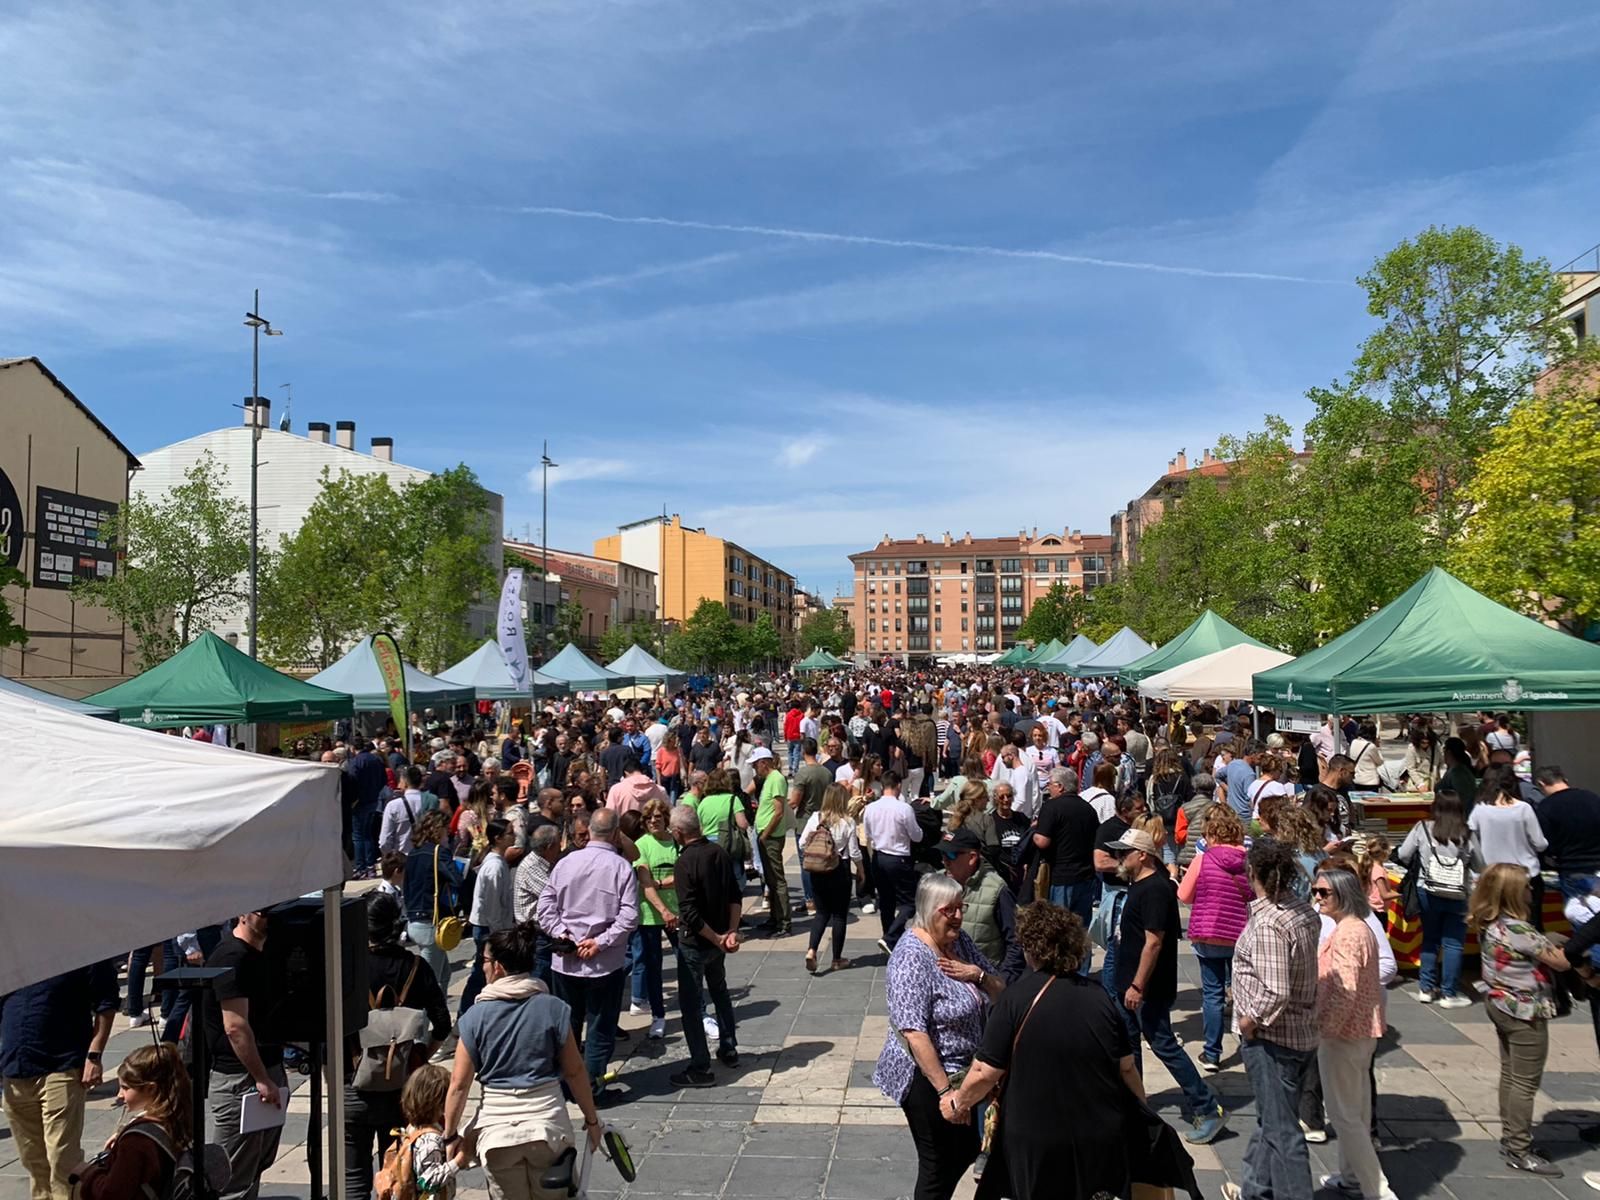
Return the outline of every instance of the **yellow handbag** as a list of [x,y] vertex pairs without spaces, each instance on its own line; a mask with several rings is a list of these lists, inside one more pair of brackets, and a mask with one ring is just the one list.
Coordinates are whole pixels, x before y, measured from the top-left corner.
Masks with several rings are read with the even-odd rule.
[[439,949],[447,953],[454,950],[463,940],[464,926],[460,918],[452,914],[441,919],[439,915],[439,855],[440,847],[436,845],[433,858],[434,874],[433,905],[433,921],[435,944]]

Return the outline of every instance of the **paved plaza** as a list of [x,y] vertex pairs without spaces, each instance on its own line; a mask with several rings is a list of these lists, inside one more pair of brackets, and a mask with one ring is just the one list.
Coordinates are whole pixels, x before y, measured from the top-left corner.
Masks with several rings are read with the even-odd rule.
[[[750,940],[729,962],[742,1062],[735,1070],[714,1064],[719,1086],[708,1090],[675,1091],[667,1079],[685,1060],[668,955],[668,1039],[658,1043],[644,1039],[649,1017],[622,1017],[632,1039],[619,1045],[616,1068],[628,1098],[604,1114],[627,1135],[638,1165],[638,1179],[628,1186],[603,1162],[590,1189],[595,1197],[668,1196],[884,1200],[911,1196],[916,1160],[901,1114],[871,1086],[872,1068],[885,1036],[884,955],[876,946],[878,918],[853,915],[847,952],[856,964],[846,971],[809,976],[803,965],[804,937]],[[1600,1062],[1586,1009],[1551,1024],[1551,1055],[1536,1110],[1535,1143],[1567,1172],[1553,1183],[1514,1174],[1502,1165],[1496,1145],[1498,1056],[1494,1032],[1480,1004],[1454,1012],[1418,1004],[1407,980],[1389,996],[1390,1033],[1378,1050],[1379,1117],[1384,1167],[1398,1196],[1498,1200],[1562,1195],[1589,1200],[1581,1172],[1600,1168]],[[1224,1180],[1236,1179],[1255,1116],[1248,1084],[1230,1037],[1225,1071],[1210,1078],[1229,1110],[1229,1129],[1212,1145],[1193,1149],[1203,1194],[1216,1197]],[[264,1197],[310,1196],[306,1149],[309,1095],[305,1077],[290,1076],[295,1090],[282,1149],[261,1190]],[[1199,987],[1190,952],[1180,953],[1183,985],[1174,1024],[1192,1054],[1200,1041]],[[28,1184],[5,1129],[0,1125],[0,1200],[27,1200]],[[1179,1091],[1148,1050],[1144,1056],[1147,1088],[1162,1115],[1178,1121]],[[109,1081],[89,1105],[85,1148],[100,1146],[117,1122]],[[150,1033],[127,1029],[121,1016],[107,1056],[108,1069]],[[1336,1142],[1310,1147],[1314,1173],[1337,1170]],[[480,1169],[463,1174],[458,1195],[473,1200],[487,1195]],[[468,957],[463,946],[451,984],[452,1008],[465,980]],[[1070,1098],[1064,1098],[1061,1120],[1072,1120]]]

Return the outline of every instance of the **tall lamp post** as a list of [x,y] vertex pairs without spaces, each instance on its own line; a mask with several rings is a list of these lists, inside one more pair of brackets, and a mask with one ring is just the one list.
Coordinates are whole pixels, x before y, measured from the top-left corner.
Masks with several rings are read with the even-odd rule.
[[252,388],[250,404],[251,427],[250,474],[250,514],[248,608],[248,653],[253,660],[257,657],[258,574],[258,496],[259,436],[262,428],[259,389],[259,348],[261,335],[281,336],[283,331],[272,327],[269,321],[259,315],[259,289],[255,289],[252,310],[246,313],[244,324],[252,329]]
[[541,665],[549,659],[549,622],[553,615],[545,611],[548,589],[549,540],[548,533],[548,472],[550,468],[559,466],[548,455],[548,440],[543,443],[541,462],[542,474],[542,514],[541,535],[543,566],[540,603],[541,611]]

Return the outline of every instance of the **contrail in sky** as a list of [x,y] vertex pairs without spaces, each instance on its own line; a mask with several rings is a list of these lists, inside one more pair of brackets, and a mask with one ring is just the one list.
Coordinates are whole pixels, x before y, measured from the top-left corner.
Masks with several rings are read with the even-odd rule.
[[797,241],[931,251],[941,253],[1019,259],[1197,277],[1305,284],[1348,284],[1344,281],[1266,272],[1223,270],[1070,254],[1050,250],[1009,248],[989,245],[892,238],[770,226],[721,223],[643,215],[622,215],[602,211],[551,206],[516,206],[505,211],[527,215],[751,235]]

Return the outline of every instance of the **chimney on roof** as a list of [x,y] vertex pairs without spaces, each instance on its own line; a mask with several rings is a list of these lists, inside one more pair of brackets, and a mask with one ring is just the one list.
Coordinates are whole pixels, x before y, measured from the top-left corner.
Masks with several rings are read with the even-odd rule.
[[1175,473],[1185,473],[1188,469],[1188,463],[1185,450],[1180,449],[1170,465],[1170,470]]
[[245,427],[251,427],[255,422],[255,401],[251,398],[245,398],[243,402],[243,418],[242,422]]
[[963,544],[970,545],[972,542],[972,536],[969,531],[966,531],[962,540]]
[[323,444],[328,444],[330,440],[330,425],[325,422],[310,422],[307,426],[307,436],[310,441]]
[[355,421],[341,420],[335,423],[335,436],[336,444],[342,448],[349,450],[354,450],[355,430]]
[[1210,447],[1204,449],[1203,453],[1202,466],[1214,465],[1218,461],[1214,456]]
[[942,544],[945,546],[950,546],[952,542],[951,532],[945,530],[942,537]]
[[1038,527],[1034,526],[1032,529],[1032,538],[1036,540],[1038,536]]
[[926,541],[925,535],[920,532],[916,534],[915,539],[916,544],[921,545],[925,543]]
[[373,437],[370,443],[372,456],[382,461],[393,462],[393,437]]
[[258,426],[264,429],[270,427],[271,423],[270,419],[271,405],[270,399],[264,398],[257,398],[254,409],[255,421]]
[[1304,437],[1303,453],[1308,455],[1314,453],[1314,445],[1313,440],[1309,437]]

